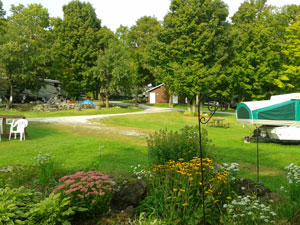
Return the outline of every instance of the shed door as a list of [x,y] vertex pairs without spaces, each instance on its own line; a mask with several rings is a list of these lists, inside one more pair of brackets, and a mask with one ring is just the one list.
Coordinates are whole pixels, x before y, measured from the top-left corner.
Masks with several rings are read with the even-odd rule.
[[150,104],[155,104],[155,92],[151,92],[150,95]]

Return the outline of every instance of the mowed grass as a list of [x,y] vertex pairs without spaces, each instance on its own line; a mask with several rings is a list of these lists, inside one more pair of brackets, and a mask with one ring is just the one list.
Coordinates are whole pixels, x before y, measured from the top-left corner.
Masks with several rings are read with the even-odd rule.
[[54,117],[75,116],[90,115],[111,114],[123,113],[134,112],[143,111],[143,109],[134,107],[117,107],[103,108],[102,106],[101,110],[97,109],[82,109],[81,111],[71,110],[67,110],[48,112],[36,112],[28,111],[24,112],[15,110],[6,111],[4,110],[0,110],[0,115],[23,115],[27,118],[33,118]]
[[[117,175],[126,173],[130,170],[130,166],[139,164],[148,165],[148,160],[146,142],[147,135],[161,129],[178,130],[187,125],[197,125],[197,117],[184,116],[182,112],[167,112],[165,113],[157,113],[121,116],[101,119],[97,125],[99,129],[77,125],[75,126],[58,124],[54,125],[48,124],[30,123],[27,131],[29,135],[26,140],[21,142],[18,140],[9,141],[4,137],[0,143],[0,167],[12,165],[28,165],[32,163],[32,158],[36,156],[40,152],[47,153],[51,153],[65,170],[77,170],[98,169],[104,172]],[[243,128],[242,125],[237,123],[235,116],[231,115],[217,114],[213,117],[223,118],[230,123],[230,128],[222,128],[203,126],[208,129],[209,138],[212,140],[216,147],[216,157],[218,162],[236,162],[240,163],[241,172],[239,176],[250,178],[256,181],[256,143],[247,144],[243,142],[243,137],[249,135],[255,127],[251,126]],[[273,190],[278,190],[281,185],[287,184],[284,167],[292,163],[300,165],[300,146],[294,145],[285,145],[269,143],[259,143],[260,169],[260,181]],[[132,131],[146,134],[139,136],[133,136],[123,135],[127,131]],[[104,146],[100,154],[98,146]]]
[[[212,140],[216,147],[216,155],[218,161],[227,163],[236,162],[240,163],[241,172],[241,176],[256,180],[256,169],[257,155],[256,153],[257,147],[256,143],[247,144],[243,142],[243,137],[249,135],[255,128],[254,126],[244,127],[237,123],[234,115],[217,114],[213,117],[223,118],[230,123],[230,128],[223,128],[203,126],[207,128],[209,136]],[[270,143],[259,143],[260,177],[260,181],[273,190],[278,190],[282,184],[286,184],[286,174],[284,167],[292,163],[300,165],[300,146],[296,145],[286,145]],[[105,120],[107,124],[114,125],[132,127],[137,127],[149,130],[150,133],[160,129],[177,130],[186,125],[195,125],[198,123],[196,117],[187,117],[179,112],[167,112],[169,113],[150,114],[146,114],[134,116],[107,118]]]
[[[147,164],[148,160],[146,152],[146,147],[137,140],[130,140],[130,137],[121,137],[115,134],[100,134],[97,130],[93,130],[79,126],[68,126],[44,124],[34,123],[30,123],[27,129],[28,136],[25,141],[13,140],[9,141],[4,137],[0,143],[0,167],[14,165],[30,165],[33,163],[32,159],[41,152],[45,154],[49,152],[62,167],[62,169],[74,171],[77,170],[98,169],[104,172],[115,173],[117,174],[129,171],[131,165],[142,164]],[[100,153],[99,146],[104,146]]]

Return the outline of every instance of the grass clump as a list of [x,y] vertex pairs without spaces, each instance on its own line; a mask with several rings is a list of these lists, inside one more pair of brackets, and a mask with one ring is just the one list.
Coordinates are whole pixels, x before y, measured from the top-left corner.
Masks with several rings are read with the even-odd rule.
[[[198,127],[196,126],[186,126],[178,131],[168,131],[167,129],[156,132],[147,139],[149,158],[151,163],[159,164],[163,164],[170,160],[176,160],[180,158],[184,158],[186,160],[191,160],[195,156],[200,155],[200,149]],[[203,153],[203,157],[208,157],[212,155],[213,146],[211,142],[208,138],[208,134],[206,129],[202,127],[202,133],[201,137]]]

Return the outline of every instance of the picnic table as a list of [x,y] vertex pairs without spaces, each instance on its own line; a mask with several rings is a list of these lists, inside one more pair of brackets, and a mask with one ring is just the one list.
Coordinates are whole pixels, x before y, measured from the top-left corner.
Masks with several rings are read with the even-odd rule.
[[225,127],[223,128],[227,127],[228,127],[228,129],[230,124],[228,123],[224,123],[225,119],[221,118],[212,118],[210,122],[209,121],[208,125],[216,127]]
[[25,119],[27,118],[23,115],[0,115],[0,119],[2,119],[2,133],[1,135],[5,137],[8,137],[9,135],[9,130],[8,133],[6,127],[7,121],[6,123],[7,119]]

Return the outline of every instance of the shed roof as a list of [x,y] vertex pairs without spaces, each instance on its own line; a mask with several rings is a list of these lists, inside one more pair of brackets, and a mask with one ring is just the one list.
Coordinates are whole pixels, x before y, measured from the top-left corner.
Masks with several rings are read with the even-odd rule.
[[166,84],[163,83],[161,84],[160,84],[146,91],[146,93],[150,92]]

